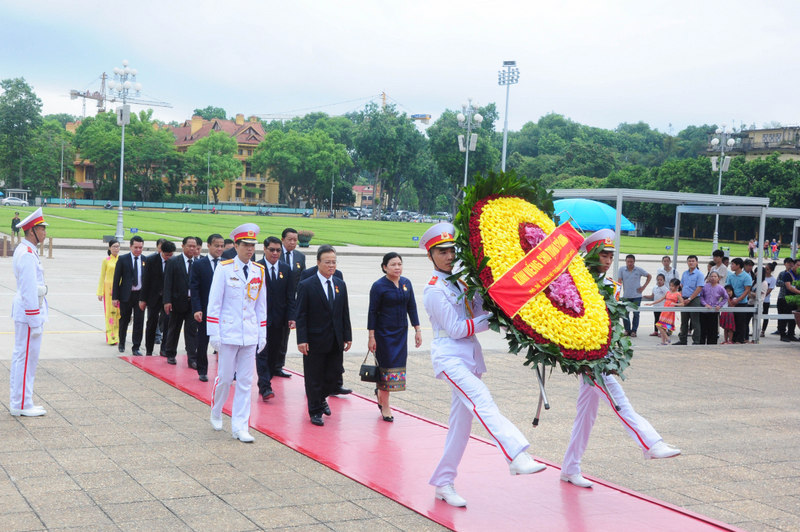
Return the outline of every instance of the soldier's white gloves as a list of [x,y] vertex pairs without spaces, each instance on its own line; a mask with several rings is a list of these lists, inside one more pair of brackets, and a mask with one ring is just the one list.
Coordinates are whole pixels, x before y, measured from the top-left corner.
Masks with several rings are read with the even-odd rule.
[[477,333],[485,331],[489,328],[488,324],[488,320],[492,314],[484,314],[477,317],[473,320],[475,333]]
[[257,352],[261,352],[264,348],[266,345],[266,339],[265,337],[263,338],[259,338],[257,346]]
[[40,326],[41,327],[31,327],[30,330],[30,334],[31,338],[35,338],[39,337],[42,333],[44,329]]
[[221,341],[219,336],[211,336],[209,339],[209,343],[213,348],[214,350],[219,352]]

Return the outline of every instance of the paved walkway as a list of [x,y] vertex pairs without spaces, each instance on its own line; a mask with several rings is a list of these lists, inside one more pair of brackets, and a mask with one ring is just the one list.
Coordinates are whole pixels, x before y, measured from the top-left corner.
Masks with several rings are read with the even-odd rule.
[[[51,308],[36,384],[37,401],[50,412],[44,418],[15,418],[0,412],[0,529],[17,530],[244,530],[297,528],[304,530],[439,530],[438,525],[258,433],[254,445],[245,445],[209,428],[205,405],[120,360],[116,348],[103,345],[101,306],[94,296],[101,253],[64,249],[45,262]],[[800,344],[781,343],[769,334],[761,346],[657,347],[653,338],[640,336],[625,386],[633,405],[673,444],[685,452],[677,459],[646,462],[609,409],[602,409],[583,463],[583,472],[748,530],[800,530],[800,365]],[[560,464],[572,424],[577,383],[555,371],[546,385],[552,406],[535,430],[530,424],[536,405],[535,379],[518,357],[507,354],[503,340],[495,333],[482,333],[489,371],[485,379],[503,413],[520,427],[532,443],[532,453]],[[365,328],[369,284],[379,276],[379,258],[343,255],[340,260],[350,291],[355,343],[345,358],[345,384],[368,396],[373,388],[355,378],[366,349],[367,335]],[[449,406],[448,387],[432,377],[429,356],[430,329],[424,319],[424,346],[410,350],[408,391],[391,395],[394,405],[446,424]],[[0,403],[7,408],[8,371],[13,335],[9,313],[14,287],[10,258],[0,263],[0,358]],[[420,291],[429,274],[426,258],[408,255],[405,273]],[[292,352],[286,365],[302,372],[300,356]],[[641,330],[647,330],[653,317],[643,314]],[[536,528],[536,508],[530,508],[532,529]],[[387,458],[386,474],[396,474]],[[473,425],[474,433],[487,437],[479,426]],[[420,490],[431,490],[422,480]]]

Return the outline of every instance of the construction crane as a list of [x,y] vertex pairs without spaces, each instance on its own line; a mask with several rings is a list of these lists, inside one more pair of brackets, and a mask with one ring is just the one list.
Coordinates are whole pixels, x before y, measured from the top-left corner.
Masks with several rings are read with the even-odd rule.
[[[84,91],[70,90],[70,98],[73,100],[79,98],[83,98],[83,116],[85,119],[86,113],[86,99],[97,100],[97,112],[98,114],[106,111],[106,102],[117,102],[116,96],[106,96],[106,80],[109,78],[105,72],[101,74],[101,87],[100,91],[92,91],[88,90]],[[126,102],[129,103],[148,106],[172,108],[172,105],[166,102],[145,100],[127,97]]]

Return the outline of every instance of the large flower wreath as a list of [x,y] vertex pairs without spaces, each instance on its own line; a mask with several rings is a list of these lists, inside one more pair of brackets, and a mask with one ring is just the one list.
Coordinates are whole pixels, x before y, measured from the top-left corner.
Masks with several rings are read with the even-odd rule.
[[535,180],[518,178],[512,170],[507,173],[491,173],[485,178],[478,175],[474,185],[466,189],[465,198],[455,218],[457,252],[464,269],[456,275],[464,278],[469,288],[465,296],[471,298],[477,291],[482,295],[485,308],[493,313],[489,326],[496,331],[504,330],[511,352],[515,354],[527,348],[525,365],[541,364],[560,367],[565,373],[586,375],[599,379],[602,373],[622,374],[632,358],[631,342],[625,335],[621,322],[627,306],[614,298],[614,287],[605,284],[600,274],[590,267],[599,263],[597,250],[585,257],[575,256],[567,268],[542,291],[526,302],[514,316],[509,316],[488,292],[495,281],[517,264],[524,256],[557,229],[552,220],[553,208],[552,195]]

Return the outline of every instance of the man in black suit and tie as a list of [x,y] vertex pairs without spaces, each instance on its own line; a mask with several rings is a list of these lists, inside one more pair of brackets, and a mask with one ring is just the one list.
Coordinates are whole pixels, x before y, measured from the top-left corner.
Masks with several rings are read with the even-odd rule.
[[135,235],[130,240],[130,253],[120,256],[115,267],[112,292],[112,304],[120,309],[119,338],[118,348],[120,353],[124,353],[128,326],[133,313],[132,352],[134,356],[141,356],[140,347],[143,331],[144,312],[139,308],[140,292],[142,285],[142,269],[144,261],[142,254],[144,242],[141,236]]
[[[300,280],[300,276],[306,267],[306,256],[301,252],[296,250],[298,243],[298,234],[296,229],[288,227],[282,231],[282,250],[280,260],[288,265],[290,269],[293,285],[296,290]],[[289,329],[283,330],[283,337],[280,350],[276,357],[276,363],[282,368],[285,363],[285,359],[288,347],[289,334]],[[288,377],[290,374],[282,372],[276,376],[284,376]]]
[[207,240],[208,254],[198,260],[193,265],[189,284],[192,295],[191,302],[194,319],[197,323],[196,352],[197,369],[200,381],[207,382],[208,363],[207,352],[209,340],[206,321],[209,295],[214,274],[224,247],[224,238],[219,234],[211,234]]
[[195,345],[197,327],[193,318],[189,280],[192,266],[195,259],[196,243],[194,237],[185,237],[182,242],[182,253],[168,260],[164,274],[164,287],[163,294],[164,310],[169,316],[169,323],[165,349],[168,364],[176,365],[177,344],[179,340],[181,328],[184,327],[184,339],[188,357],[189,368],[197,369]]
[[305,377],[305,387],[311,424],[323,426],[322,414],[330,415],[331,411],[326,399],[340,388],[339,382],[343,365],[343,352],[350,349],[352,338],[347,291],[345,283],[333,275],[336,268],[336,251],[331,245],[321,245],[317,252],[318,273],[316,277],[307,278],[298,285],[296,306],[297,312],[296,320],[298,349],[303,355],[303,362]]
[[289,329],[295,327],[294,315],[295,293],[296,288],[291,275],[291,271],[288,265],[280,260],[282,249],[281,240],[273,235],[264,240],[264,258],[257,262],[264,266],[267,279],[267,342],[265,347],[261,352],[257,353],[256,360],[259,393],[264,401],[274,397],[274,393],[271,387],[271,380],[272,376],[289,377],[292,375],[283,371],[282,367],[285,360],[280,355],[284,337],[288,335]]
[[143,272],[142,288],[140,294],[139,308],[143,311],[147,307],[147,316],[145,336],[146,356],[152,356],[157,333],[160,328],[166,334],[168,322],[167,316],[163,311],[163,303],[164,271],[167,263],[171,258],[176,249],[175,243],[168,241],[163,241],[160,246],[160,251],[146,257]]

